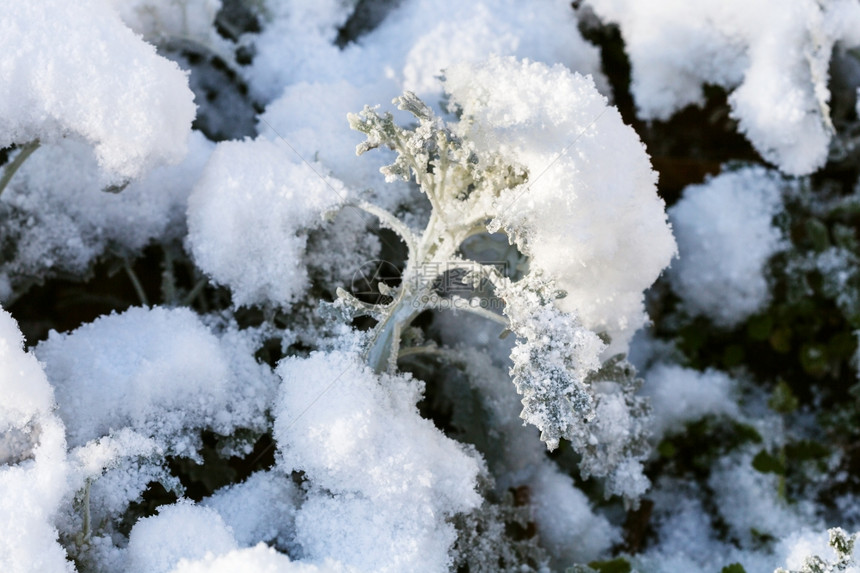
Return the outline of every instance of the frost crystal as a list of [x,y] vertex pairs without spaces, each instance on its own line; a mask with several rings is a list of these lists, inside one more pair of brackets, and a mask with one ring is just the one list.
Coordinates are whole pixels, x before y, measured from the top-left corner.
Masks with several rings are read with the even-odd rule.
[[505,313],[510,320],[510,330],[518,336],[517,344],[511,353],[513,364],[511,374],[524,406],[521,417],[541,430],[541,438],[550,450],[555,449],[562,437],[569,439],[579,433],[578,428],[594,416],[592,397],[585,384],[586,377],[600,366],[599,357],[604,345],[597,335],[583,327],[575,316],[563,313],[553,305],[553,297],[549,288],[537,288],[524,280],[498,289],[498,295],[506,301]]

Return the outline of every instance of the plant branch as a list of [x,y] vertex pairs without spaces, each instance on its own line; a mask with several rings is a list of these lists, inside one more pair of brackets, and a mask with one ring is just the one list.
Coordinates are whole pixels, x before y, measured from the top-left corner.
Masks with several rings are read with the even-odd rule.
[[0,196],[16,172],[26,160],[40,145],[39,140],[35,140],[21,147],[19,154],[6,167],[0,180]]
[[143,306],[149,306],[148,299],[141,283],[137,275],[129,263],[125,260],[124,268],[135,290],[140,301]]
[[418,238],[412,230],[388,211],[365,201],[350,204],[374,216],[379,219],[383,226],[390,229],[399,235],[404,241],[409,252],[409,258],[412,259],[417,251]]

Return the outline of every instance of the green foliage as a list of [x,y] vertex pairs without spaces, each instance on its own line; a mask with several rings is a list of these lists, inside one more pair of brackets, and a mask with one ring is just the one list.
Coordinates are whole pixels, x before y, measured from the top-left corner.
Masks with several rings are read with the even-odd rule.
[[780,380],[774,390],[768,402],[769,407],[776,412],[783,414],[790,414],[797,410],[799,402],[789,386],[784,380]]
[[752,445],[762,443],[762,437],[756,429],[751,426],[723,417],[709,416],[687,424],[682,431],[669,435],[658,445],[657,450],[661,457],[658,465],[668,464],[674,473],[685,475],[691,474],[704,478],[709,474],[712,464],[719,458]]
[[620,557],[614,559],[603,561],[595,561],[589,562],[587,566],[581,565],[577,565],[567,570],[567,573],[629,573],[633,570],[630,562],[624,558]]
[[725,566],[721,569],[720,573],[746,573],[745,568],[739,563],[734,563],[729,565]]
[[780,456],[775,456],[769,453],[765,450],[761,450],[752,460],[752,464],[753,468],[762,473],[773,473],[779,475],[784,475],[786,470],[784,460],[780,460]]

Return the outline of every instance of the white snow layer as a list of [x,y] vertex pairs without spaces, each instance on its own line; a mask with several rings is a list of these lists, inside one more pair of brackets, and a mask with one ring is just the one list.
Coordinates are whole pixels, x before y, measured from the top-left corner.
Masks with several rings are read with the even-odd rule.
[[202,505],[215,509],[231,529],[240,546],[249,547],[260,542],[274,543],[281,547],[289,547],[293,544],[295,513],[300,500],[300,492],[289,475],[273,470],[253,474],[245,482],[220,489],[211,496],[201,501]]
[[215,510],[185,502],[160,507],[157,515],[141,519],[136,522],[129,535],[127,573],[169,573],[183,559],[192,560],[201,559],[209,555],[217,555],[227,553],[238,548],[232,532]]
[[220,143],[214,151],[189,199],[188,218],[190,250],[196,262],[215,282],[231,287],[235,306],[265,303],[287,306],[297,300],[308,286],[307,272],[302,260],[309,230],[321,225],[325,213],[347,200],[347,191],[341,182],[327,174],[319,164],[313,165],[303,162],[286,143],[258,139]]
[[263,544],[259,544],[251,548],[237,549],[220,555],[208,554],[202,559],[196,560],[182,559],[170,573],[347,573],[345,568],[336,563],[326,562],[320,566],[304,563],[290,561],[289,557]]
[[846,48],[860,44],[860,4],[853,0],[762,0],[751,2],[744,0],[666,0],[658,2],[643,2],[639,0],[587,0],[602,20],[619,24],[632,65],[632,90],[641,118],[666,120],[685,105],[704,103],[703,85],[719,85],[731,91],[729,102],[740,129],[763,156],[789,175],[810,174],[825,163],[833,129],[829,117],[828,67],[834,44],[840,41]]
[[508,58],[493,58],[480,65],[455,65],[446,71],[445,88],[468,122],[461,123],[482,150],[497,150],[528,169],[529,177],[525,184],[502,193],[496,203],[496,219],[514,237],[521,250],[529,255],[532,268],[543,272],[568,294],[557,303],[563,311],[576,313],[588,329],[609,333],[611,340],[606,356],[625,351],[632,334],[646,321],[642,292],[651,285],[675,253],[675,244],[664,210],[664,203],[656,194],[656,175],[651,169],[647,153],[637,134],[623,123],[620,115],[595,88],[592,80],[559,65],[553,66]]
[[669,271],[670,284],[683,301],[684,309],[692,315],[705,315],[721,326],[732,327],[758,311],[768,302],[770,294],[765,272],[767,260],[783,246],[783,236],[772,220],[782,209],[782,190],[788,185],[778,173],[759,167],[749,167],[724,173],[701,184],[687,187],[680,201],[669,210],[679,249],[679,257]]
[[60,416],[65,422],[70,446],[75,447],[127,427],[156,440],[166,452],[176,455],[195,456],[200,430],[208,429],[227,436],[239,427],[262,429],[266,426],[265,410],[273,395],[275,378],[267,366],[258,364],[253,357],[254,343],[237,330],[227,330],[220,338],[204,325],[194,312],[186,308],[132,308],[120,314],[106,315],[67,334],[52,333],[35,350],[55,390]]
[[154,49],[123,24],[116,12],[103,0],[64,1],[60,0],[41,0],[37,2],[14,2],[6,4],[0,24],[0,78],[0,147],[39,141],[52,144],[69,135],[93,145],[106,182],[117,183],[136,177],[159,163],[179,161],[185,153],[195,109],[185,73],[176,64],[157,55]]
[[34,571],[49,573],[74,572],[72,563],[66,560],[66,553],[57,541],[58,534],[54,521],[61,502],[69,491],[68,469],[63,424],[53,412],[54,396],[47,379],[35,356],[23,350],[23,337],[10,314],[0,307],[0,394],[3,398],[0,402],[0,569],[5,573],[28,573]]
[[276,412],[275,435],[284,471],[303,471],[310,486],[307,499],[296,513],[296,535],[306,557],[315,564],[329,558],[362,571],[447,571],[450,563],[449,550],[457,536],[447,517],[479,506],[481,499],[474,489],[481,463],[461,445],[445,437],[430,421],[420,417],[416,407],[424,386],[408,376],[376,376],[354,355],[346,352],[316,353],[305,359],[288,357],[277,367],[283,382]]
[[[263,101],[270,102],[280,95],[285,87],[303,82],[329,84],[345,79],[355,86],[371,85],[386,77],[396,83],[395,91],[387,96],[388,101],[405,89],[414,91],[434,105],[441,92],[436,78],[450,65],[464,61],[477,62],[493,54],[510,55],[565,65],[576,71],[594,75],[601,87],[607,85],[600,71],[599,51],[579,35],[575,13],[565,0],[538,0],[526,11],[516,0],[480,0],[465,2],[454,0],[404,0],[393,7],[379,26],[342,50],[333,44],[338,28],[350,17],[349,4],[335,0],[310,4],[269,2],[271,16],[253,41],[258,51],[248,73],[249,84]],[[367,104],[384,103],[367,100]]]
[[599,88],[608,85],[600,70],[599,51],[579,35],[575,12],[563,0],[538,0],[534,9],[524,10],[515,0],[482,0],[466,2],[455,0],[405,0],[393,8],[379,26],[342,50],[331,44],[337,29],[349,15],[340,2],[328,1],[302,7],[273,4],[273,16],[254,40],[258,53],[249,69],[249,82],[269,104],[258,125],[259,133],[273,140],[283,136],[303,157],[316,159],[353,190],[376,190],[375,203],[391,208],[408,189],[404,183],[386,184],[378,169],[392,153],[381,149],[386,158],[355,157],[355,146],[365,138],[349,128],[344,116],[360,111],[364,105],[387,105],[405,90],[413,90],[436,110],[444,96],[439,78],[449,66],[462,61],[478,62],[493,54],[510,55],[564,65],[579,72],[592,75]]

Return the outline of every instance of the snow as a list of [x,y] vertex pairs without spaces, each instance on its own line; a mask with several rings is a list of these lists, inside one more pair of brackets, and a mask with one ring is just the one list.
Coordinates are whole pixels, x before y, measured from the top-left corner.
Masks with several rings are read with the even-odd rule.
[[839,0],[823,3],[812,0],[766,0],[755,2],[717,0],[644,2],[633,0],[587,0],[601,19],[619,25],[632,66],[632,90],[640,117],[647,119],[666,119],[684,106],[704,103],[703,85],[711,83],[730,90],[729,102],[740,129],[764,158],[790,175],[806,175],[824,165],[833,131],[829,115],[828,67],[835,43],[850,47],[860,45],[860,5],[850,0]]
[[411,90],[434,106],[441,95],[437,78],[454,64],[481,62],[491,56],[509,56],[565,65],[569,69],[593,76],[600,87],[605,89],[606,83],[600,70],[598,49],[583,39],[578,32],[576,14],[564,0],[537,0],[528,11],[514,0],[486,0],[467,2],[452,0],[407,0],[389,14],[379,27],[360,40],[353,51],[365,61],[379,62],[392,71],[402,90]]
[[407,183],[386,184],[384,176],[379,172],[379,165],[393,161],[393,152],[386,149],[378,152],[373,161],[356,155],[356,146],[364,140],[364,135],[350,128],[346,114],[360,110],[369,102],[387,102],[399,92],[395,83],[385,80],[359,87],[346,80],[329,82],[302,82],[288,86],[277,100],[271,103],[259,117],[258,133],[275,142],[281,138],[289,142],[301,157],[314,158],[353,191],[374,190],[378,203],[389,208],[404,200],[409,191]]
[[[62,501],[69,491],[68,469],[63,424],[53,412],[53,392],[35,356],[23,350],[23,338],[14,320],[6,310],[0,308],[0,395],[4,396],[0,409],[0,452],[11,449],[0,461],[0,570],[10,573],[25,573],[36,570],[48,573],[73,572],[74,568],[61,545],[57,542],[58,532],[54,522]],[[16,435],[24,439],[9,443]]]
[[437,79],[448,66],[461,61],[478,62],[493,54],[526,57],[551,63],[561,63],[584,74],[594,75],[601,87],[607,85],[601,73],[598,50],[579,35],[575,14],[564,0],[539,0],[533,10],[524,11],[515,0],[483,0],[470,2],[419,0],[404,0],[393,5],[380,25],[341,50],[332,44],[338,29],[350,15],[346,2],[328,0],[310,5],[271,3],[272,12],[261,33],[252,39],[258,53],[247,75],[250,84],[262,101],[270,102],[276,99],[287,86],[308,83],[335,84],[345,78],[354,86],[371,85],[386,77],[397,85],[383,100],[365,99],[362,104],[384,103],[406,89],[414,91],[435,106],[442,94]]
[[219,555],[210,554],[198,560],[182,559],[170,573],[336,573],[345,572],[344,568],[335,562],[328,562],[319,566],[292,561],[285,555],[263,544],[259,544],[251,548],[238,549]]
[[307,272],[302,260],[309,231],[323,224],[323,215],[348,199],[348,193],[342,183],[327,174],[319,164],[304,163],[285,142],[258,139],[220,143],[216,148],[189,198],[188,217],[188,244],[196,262],[216,283],[230,286],[235,306],[268,303],[286,307],[299,299],[308,285]]
[[593,514],[589,505],[588,500],[582,492],[574,487],[573,480],[548,464],[542,464],[529,483],[533,516],[536,522],[541,541],[553,555],[558,566],[576,562],[589,562],[598,558],[614,543],[619,542],[619,532],[605,518]]
[[[783,539],[779,543],[776,553],[783,556],[782,563],[791,570],[798,570],[802,568],[809,557],[818,556],[828,561],[834,561],[835,552],[828,544],[829,534],[820,531],[807,529],[792,534]],[[860,567],[857,566],[858,550],[854,549],[852,562],[846,567],[837,570],[847,573],[860,573]]]
[[688,187],[680,201],[668,211],[678,243],[679,257],[670,270],[669,278],[673,288],[682,300],[683,307],[690,315],[704,315],[722,327],[731,328],[764,307],[769,300],[770,295],[766,273],[766,262],[784,246],[781,232],[773,220],[782,209],[783,190],[789,190],[793,185],[774,172],[761,167],[745,167],[734,171],[728,171],[701,184]]
[[230,528],[240,546],[249,547],[261,542],[274,543],[280,548],[294,549],[295,513],[302,497],[300,490],[292,481],[291,477],[276,470],[254,473],[245,482],[221,489],[202,501],[201,505],[215,509]]
[[644,376],[646,381],[642,392],[649,397],[652,409],[653,431],[655,439],[660,439],[670,433],[682,431],[686,423],[695,421],[709,415],[723,415],[736,419],[740,416],[734,397],[735,381],[725,373],[714,370],[701,372],[674,364],[661,363],[651,368]]
[[[225,336],[225,344],[188,308],[136,307],[119,314],[104,316],[68,334],[52,332],[47,340],[37,346],[36,351],[55,390],[59,415],[65,422],[70,447],[76,447],[126,427],[155,438],[164,449],[176,455],[195,455],[200,430],[206,428],[229,436],[236,427],[263,428],[266,422],[263,412],[274,391],[272,374],[253,359],[253,340]],[[245,354],[228,349],[238,344]]]
[[[823,524],[815,518],[810,502],[803,500],[788,506],[779,496],[777,483],[780,477],[771,473],[761,473],[752,467],[753,452],[746,452],[733,457],[728,456],[715,462],[708,484],[713,489],[719,513],[734,537],[740,541],[742,547],[753,548],[756,542],[754,532],[770,535],[777,539],[782,539],[794,532],[810,526],[820,529]],[[743,511],[736,510],[743,507]]]
[[453,527],[445,518],[475,508],[481,503],[474,484],[480,469],[478,460],[460,445],[441,434],[430,421],[420,418],[415,407],[422,391],[422,384],[406,375],[377,377],[351,353],[341,351],[329,353],[314,352],[307,359],[287,358],[277,367],[283,382],[276,412],[275,435],[282,469],[304,472],[309,484],[308,497],[296,514],[296,537],[309,561],[318,563],[328,557],[360,570],[389,571],[447,571],[450,560],[448,551],[455,539]]
[[642,291],[652,284],[675,252],[675,243],[666,220],[663,201],[656,195],[656,178],[642,144],[635,132],[623,123],[619,114],[595,88],[592,80],[558,65],[551,67],[541,63],[494,57],[479,65],[460,64],[447,70],[445,84],[453,103],[470,122],[461,124],[480,149],[499,149],[505,157],[528,168],[529,178],[524,185],[502,192],[495,205],[496,220],[530,258],[531,268],[542,272],[568,295],[556,303],[563,311],[577,314],[586,328],[610,335],[611,341],[603,356],[625,352],[631,336],[646,321]]
[[87,0],[71,3],[60,0],[43,0],[38,2],[18,2],[6,6],[0,28],[0,52],[6,55],[0,63],[0,74],[4,79],[0,88],[0,148],[30,142],[55,143],[68,136],[93,146],[102,174],[102,183],[123,183],[164,162],[176,162],[184,156],[195,108],[185,74],[175,64],[156,55],[154,48],[144,42],[122,23],[117,14],[102,0]]
[[[132,573],[169,573],[184,559],[191,560],[200,559],[210,555],[224,554],[237,549],[237,544],[230,530],[215,510],[189,503],[181,502],[176,504],[160,507],[157,515],[141,519],[135,525],[129,534],[127,572]],[[159,551],[152,551],[157,547]]]
[[[509,55],[562,64],[593,77],[600,88],[608,92],[600,67],[598,50],[583,39],[577,30],[575,13],[562,0],[541,0],[537,9],[525,11],[513,0],[454,1],[405,0],[394,5],[380,25],[340,51],[330,43],[337,28],[348,16],[340,2],[329,1],[307,6],[273,6],[274,13],[262,32],[252,40],[259,51],[247,75],[251,86],[257,89],[262,100],[269,102],[257,128],[260,134],[274,140],[282,137],[304,157],[316,159],[354,191],[374,190],[377,204],[393,207],[408,189],[407,185],[387,186],[377,169],[391,153],[373,161],[355,156],[355,146],[364,139],[343,120],[347,113],[360,111],[364,105],[387,105],[405,90],[414,91],[436,110],[444,98],[443,85],[438,81],[448,67],[460,61],[478,62],[494,54]],[[287,64],[282,54],[294,54]]]

